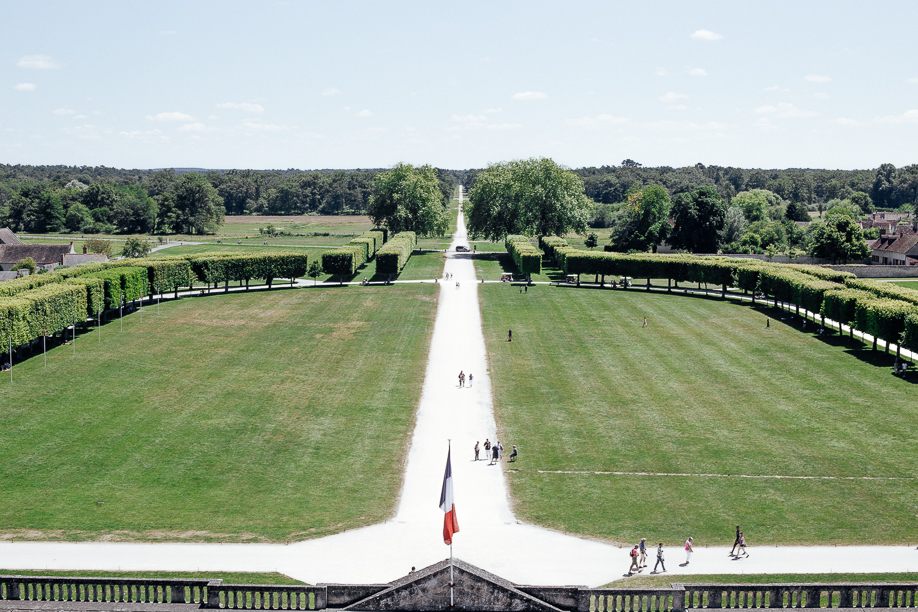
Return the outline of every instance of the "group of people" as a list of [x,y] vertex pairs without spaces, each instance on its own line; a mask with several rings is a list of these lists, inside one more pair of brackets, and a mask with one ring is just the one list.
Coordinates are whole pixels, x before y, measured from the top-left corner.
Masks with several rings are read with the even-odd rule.
[[894,364],[893,371],[894,376],[900,376],[904,379],[908,369],[908,362],[904,362],[900,364],[897,358]]
[[736,526],[736,536],[730,555],[737,559],[744,556],[748,558],[749,555],[746,549],[747,545],[743,531],[740,528],[740,526]]
[[[466,378],[464,371],[460,371],[458,376],[459,384],[460,389],[465,386]],[[473,380],[473,376],[470,372],[468,375],[468,386],[471,387]]]
[[[486,437],[483,447],[486,458],[490,458],[489,466],[502,460],[503,447],[498,439],[493,445]],[[512,451],[510,455],[510,462],[516,461],[519,452],[516,445],[512,445]],[[481,447],[477,440],[474,447],[474,453],[475,461],[479,461]]]
[[[631,564],[628,571],[629,576],[636,572],[640,572],[648,566],[647,560],[648,554],[646,542],[646,538],[642,538],[630,551]],[[658,568],[662,568],[662,572],[666,572],[664,557],[663,544],[660,542],[656,551],[656,563],[651,573],[658,573]],[[689,537],[685,542],[686,560],[683,565],[688,566],[693,550],[693,538]]]

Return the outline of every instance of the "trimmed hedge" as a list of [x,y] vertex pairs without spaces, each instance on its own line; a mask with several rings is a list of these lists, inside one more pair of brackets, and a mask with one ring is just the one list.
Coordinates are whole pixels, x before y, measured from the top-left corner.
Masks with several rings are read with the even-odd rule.
[[53,334],[65,329],[75,322],[85,322],[87,310],[87,291],[85,285],[66,283],[56,283],[20,293],[11,298],[0,298],[0,339],[8,340],[11,335],[13,346],[19,346],[41,337],[44,333]]
[[556,248],[569,247],[569,243],[564,239],[556,236],[544,236],[539,238],[539,246],[545,253],[549,257],[554,257],[554,251]]
[[523,274],[537,274],[541,272],[542,253],[531,244],[528,237],[517,235],[507,235],[505,242],[505,247],[512,258],[519,272]]
[[836,321],[842,324],[851,324],[855,322],[856,318],[856,311],[857,303],[869,300],[875,297],[868,292],[850,288],[837,288],[828,291],[824,294],[822,307],[820,313],[822,316]]
[[79,277],[94,271],[105,269],[107,264],[99,262],[92,262],[71,268],[66,268],[55,271],[32,275],[0,283],[0,297],[11,297],[20,293],[50,284],[62,282],[67,279]]
[[376,252],[376,269],[378,274],[399,274],[409,259],[417,243],[416,232],[407,231],[396,234],[381,248]]
[[149,291],[159,293],[170,291],[177,293],[180,288],[192,286],[195,277],[188,259],[181,256],[170,256],[166,257],[142,259],[124,259],[109,263],[111,267],[141,267],[147,270]]
[[905,301],[913,304],[918,305],[918,291],[885,282],[880,282],[868,279],[851,278],[845,280],[845,285],[852,288],[866,291],[873,294],[878,297]]
[[88,275],[64,280],[63,282],[67,284],[81,285],[85,288],[87,295],[87,317],[96,317],[100,312],[105,310],[105,284],[103,279]]
[[275,278],[297,278],[305,275],[308,265],[308,254],[304,252],[290,251],[277,251],[268,253],[243,253],[239,254],[215,253],[206,253],[187,257],[193,273],[198,280],[210,284],[227,283],[231,281],[248,281],[254,278],[264,278],[271,282]]
[[356,273],[356,269],[366,261],[366,244],[356,245],[348,244],[332,251],[328,251],[322,254],[322,266],[325,273],[347,276],[351,276]]
[[148,273],[146,268],[138,267],[116,267],[89,275],[90,278],[98,278],[104,282],[105,310],[118,309],[123,296],[125,303],[135,300],[140,299],[147,294],[147,279]]
[[870,299],[857,300],[855,308],[855,325],[861,331],[888,342],[899,343],[906,328],[906,318],[911,314],[915,314],[915,306],[910,303],[888,298],[874,298]]
[[853,273],[833,270],[828,268],[824,268],[816,266],[801,264],[783,264],[788,267],[809,275],[825,280],[836,283],[843,284],[849,279],[857,278]]

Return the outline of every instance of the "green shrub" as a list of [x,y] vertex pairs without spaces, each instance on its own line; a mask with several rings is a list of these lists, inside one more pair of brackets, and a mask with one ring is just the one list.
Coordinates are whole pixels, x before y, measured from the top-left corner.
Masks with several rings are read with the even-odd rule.
[[366,245],[345,245],[333,251],[328,251],[322,254],[322,265],[325,272],[333,275],[350,276],[356,273],[356,269],[365,261]]
[[415,232],[400,232],[392,237],[376,254],[377,261],[376,265],[377,273],[382,274],[396,274],[400,273],[410,257],[416,245],[416,236]]
[[851,278],[844,281],[846,286],[871,293],[878,297],[886,298],[904,301],[918,305],[918,291],[889,283],[867,279]]
[[85,285],[66,283],[56,283],[20,293],[12,298],[0,298],[0,338],[5,339],[12,337],[13,346],[19,346],[40,337],[45,333],[52,334],[67,328],[75,321],[79,323],[85,321],[87,311],[87,291]]
[[861,299],[856,302],[855,313],[855,320],[857,329],[887,342],[899,343],[906,328],[906,318],[911,314],[915,314],[915,306],[908,302],[886,298]]
[[853,324],[856,319],[856,307],[858,302],[874,299],[874,295],[868,292],[855,289],[842,287],[833,289],[826,292],[823,297],[823,303],[820,312],[823,316],[843,324]]
[[84,286],[87,294],[87,311],[86,315],[90,317],[96,317],[100,311],[105,310],[105,301],[104,280],[88,275],[74,278],[66,279],[62,283]]
[[537,274],[541,272],[541,268],[542,254],[534,247],[526,236],[512,235],[508,235],[505,241],[505,248],[512,257],[519,272],[525,274]]

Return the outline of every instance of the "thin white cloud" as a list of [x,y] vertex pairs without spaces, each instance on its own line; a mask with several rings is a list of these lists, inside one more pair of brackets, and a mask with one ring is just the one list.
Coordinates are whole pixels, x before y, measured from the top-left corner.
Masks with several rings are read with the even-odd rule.
[[914,78],[910,78],[906,79],[906,82],[911,83],[918,83],[918,77],[912,77]]
[[497,113],[501,112],[503,110],[500,108],[489,108],[484,111],[484,113],[490,114]]
[[679,99],[687,98],[687,95],[683,94],[679,94],[674,92],[668,92],[658,99],[663,102],[673,102]]
[[831,77],[824,75],[808,75],[803,78],[807,81],[817,83],[827,83],[832,81]]
[[763,89],[763,91],[786,91],[788,90],[784,90],[779,86],[771,86]]
[[360,117],[368,117],[372,115],[372,113],[367,109],[365,109],[355,114]]
[[79,120],[87,119],[88,117],[88,116],[83,114],[79,114],[74,116],[75,119],[81,119]]
[[767,105],[755,108],[755,112],[758,114],[772,115],[779,118],[805,118],[817,116],[819,113],[798,108],[794,105],[789,103],[780,103],[776,105]]
[[502,123],[500,124],[491,124],[487,126],[488,129],[493,130],[518,129],[522,127],[522,124],[510,123]]
[[706,71],[704,69],[700,68],[694,68],[689,70],[689,74],[692,76],[699,76],[701,77],[708,76]]
[[840,117],[835,120],[835,123],[842,125],[853,126],[857,126],[862,125],[862,123],[854,119],[844,117]]
[[694,32],[689,36],[693,39],[698,40],[713,41],[720,40],[724,37],[719,34],[709,30],[700,29]]
[[515,93],[512,97],[512,99],[519,100],[531,100],[544,99],[548,97],[544,92],[528,91]]
[[627,119],[623,117],[614,116],[609,114],[600,114],[594,117],[584,117],[566,120],[568,124],[573,125],[594,128],[606,127],[626,123]]
[[661,67],[657,67],[655,71],[655,74],[662,77],[669,76],[669,74],[666,69],[665,69]]
[[46,70],[57,69],[61,67],[60,63],[50,56],[44,55],[29,55],[21,58],[17,63],[17,67],[22,68],[31,69]]
[[164,112],[153,115],[146,116],[147,120],[163,122],[179,121],[186,122],[194,121],[194,117],[190,115],[175,111],[177,112]]
[[282,125],[270,124],[265,124],[250,122],[244,122],[244,127],[251,129],[269,131],[283,131],[287,129],[287,127]]
[[452,121],[464,124],[465,125],[479,125],[484,123],[487,121],[487,117],[483,115],[466,115],[462,116],[453,114],[451,118]]
[[75,126],[61,129],[64,133],[85,140],[101,140],[103,135],[111,134],[111,130],[102,128],[92,124],[82,124],[84,125]]
[[877,121],[884,123],[918,123],[918,109],[913,109],[907,111],[901,115],[889,116],[882,117]]
[[205,131],[206,127],[205,124],[198,122],[188,124],[184,125],[177,129],[181,131],[187,131],[200,132]]
[[322,97],[323,96],[331,96],[336,95],[342,93],[337,88],[331,87],[329,87],[325,89],[321,92]]
[[54,115],[64,116],[65,115],[72,115],[76,114],[76,111],[69,109],[63,108],[59,108],[53,111],[52,111]]
[[20,83],[12,87],[18,91],[33,91],[38,87],[32,83]]
[[258,104],[224,102],[226,103],[217,104],[216,107],[223,108],[232,109],[255,113],[263,113],[265,108]]
[[153,130],[145,131],[122,131],[119,133],[122,138],[141,141],[152,142],[167,141],[168,139],[158,128]]

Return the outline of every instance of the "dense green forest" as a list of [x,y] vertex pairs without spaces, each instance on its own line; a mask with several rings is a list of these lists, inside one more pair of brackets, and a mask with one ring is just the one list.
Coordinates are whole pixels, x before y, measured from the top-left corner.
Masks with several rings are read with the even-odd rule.
[[[265,214],[276,215],[322,214],[327,215],[365,214],[371,198],[374,178],[383,169],[329,170],[213,170],[191,169],[145,170],[79,166],[0,165],[0,225],[24,232],[68,231],[86,233],[209,233],[218,228],[225,215]],[[583,181],[586,194],[597,203],[590,225],[597,228],[612,228],[628,196],[647,187],[660,186],[672,198],[711,186],[729,207],[738,194],[766,191],[774,195],[769,214],[773,219],[802,220],[808,212],[821,212],[840,202],[859,205],[864,213],[875,208],[911,210],[918,199],[918,164],[897,168],[889,163],[871,170],[834,170],[800,169],[769,170],[697,165],[688,167],[645,167],[629,159],[616,166],[587,167],[573,170]],[[460,182],[471,190],[479,170],[436,170],[444,202]],[[753,224],[755,215],[747,212],[747,221]]]

